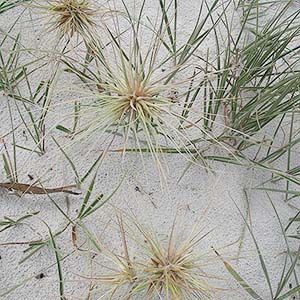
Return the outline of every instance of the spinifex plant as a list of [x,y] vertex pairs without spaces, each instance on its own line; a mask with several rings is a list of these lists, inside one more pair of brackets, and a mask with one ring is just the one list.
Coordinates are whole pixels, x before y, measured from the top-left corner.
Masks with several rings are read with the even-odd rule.
[[204,257],[199,256],[195,254],[194,247],[205,237],[194,233],[186,239],[181,242],[173,236],[172,231],[166,248],[158,239],[139,225],[140,232],[141,231],[146,242],[146,249],[148,253],[148,260],[145,264],[145,276],[142,281],[137,287],[137,290],[147,288],[147,292],[150,296],[150,299],[157,294],[161,296],[165,295],[166,299],[190,299],[192,295],[198,299],[208,298],[213,288],[206,283],[206,276],[201,269],[205,261]]
[[[146,70],[145,66],[137,65],[133,66],[132,61],[127,61],[119,51],[122,60],[116,69],[108,67],[101,77],[103,81],[98,83],[97,81],[87,83],[89,87],[98,86],[97,90],[86,91],[85,95],[91,101],[81,101],[81,119],[84,123],[83,134],[97,133],[102,136],[108,131],[111,135],[111,141],[120,133],[123,137],[123,144],[122,149],[117,150],[125,153],[127,151],[143,151],[142,148],[146,148],[153,156],[159,167],[158,153],[163,151],[162,143],[164,139],[168,142],[176,149],[180,152],[180,147],[185,147],[190,144],[188,136],[184,128],[178,128],[181,117],[178,111],[178,103],[174,102],[171,93],[176,84],[164,84],[162,79],[157,79],[154,75],[153,70]],[[128,145],[133,139],[133,149]]]
[[[121,19],[129,21],[129,29],[123,31],[119,28],[120,16],[113,20],[114,29],[107,27],[107,32],[111,41],[105,45],[100,41],[93,41],[91,58],[88,64],[80,64],[68,57],[64,57],[64,62],[68,66],[67,70],[78,76],[83,83],[83,98],[79,100],[81,109],[76,111],[76,117],[81,119],[79,132],[81,136],[94,134],[97,138],[107,136],[108,132],[110,137],[109,145],[111,150],[125,153],[131,151],[151,153],[160,171],[162,170],[159,155],[166,148],[173,148],[175,153],[181,153],[190,160],[194,160],[194,155],[198,152],[191,141],[190,132],[194,129],[203,130],[196,125],[200,115],[195,116],[192,106],[188,101],[191,90],[190,82],[200,75],[193,71],[192,55],[197,49],[212,29],[203,30],[205,23],[218,2],[216,0],[201,23],[198,19],[193,32],[186,42],[177,49],[175,41],[171,48],[165,40],[169,39],[174,40],[164,6],[157,25],[142,23],[143,5],[137,19],[132,18],[125,5],[128,17]],[[122,136],[123,146],[115,150],[111,145],[116,136]],[[189,70],[188,75],[182,73]],[[147,42],[143,42],[146,36]]]
[[76,35],[80,35],[83,39],[87,39],[96,34],[95,28],[96,24],[94,18],[98,12],[98,8],[91,4],[91,2],[87,0],[50,0],[43,3],[39,3],[39,1],[36,1],[35,7],[41,11],[47,19],[47,25],[49,31],[53,31],[58,33],[59,39],[65,38],[69,39]]
[[[206,282],[208,277],[201,269],[205,263],[205,258],[194,253],[195,248],[198,244],[208,233],[202,235],[193,231],[186,239],[180,242],[174,234],[174,227],[172,230],[166,248],[160,240],[137,222],[133,221],[134,224],[141,236],[137,236],[126,226],[124,226],[122,221],[119,217],[119,227],[122,238],[124,251],[124,256],[118,255],[109,251],[102,252],[113,262],[114,267],[109,267],[112,271],[110,274],[95,278],[98,282],[112,286],[109,292],[111,297],[116,296],[117,290],[120,294],[120,299],[141,299],[138,297],[146,297],[146,299],[161,299],[172,300],[195,299],[210,299],[210,295],[214,289]],[[141,252],[135,254],[136,258],[132,261],[127,243],[127,235],[133,240],[137,247]]]

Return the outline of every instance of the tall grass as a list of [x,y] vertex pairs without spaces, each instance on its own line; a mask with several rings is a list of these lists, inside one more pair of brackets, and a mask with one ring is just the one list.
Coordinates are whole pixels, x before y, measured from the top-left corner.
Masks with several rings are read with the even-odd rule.
[[[201,70],[207,74],[204,82],[197,83],[193,82],[195,90],[191,98],[194,102],[201,101],[204,111],[204,115],[202,119],[203,133],[200,137],[192,140],[201,153],[201,159],[219,161],[262,169],[271,173],[278,179],[278,173],[282,175],[281,179],[286,179],[299,184],[296,174],[297,166],[291,166],[291,153],[297,149],[299,142],[295,129],[293,135],[293,127],[296,121],[295,114],[299,107],[299,46],[297,42],[299,38],[299,10],[292,0],[281,3],[270,2],[273,9],[271,14],[266,14],[265,6],[257,1],[240,1],[238,8],[242,15],[241,28],[233,31],[232,20],[225,14],[220,21],[226,30],[221,31],[214,27],[215,43],[217,54],[214,60],[206,59]],[[283,158],[287,158],[287,169],[283,168],[277,164]],[[290,138],[285,140],[282,136],[282,132],[290,131]],[[212,155],[212,149],[218,148],[218,155]],[[286,128],[285,122],[291,122],[291,130]],[[166,152],[172,153],[173,149],[166,149]],[[209,76],[212,72],[217,75],[213,77]],[[205,147],[208,141],[212,146]],[[204,60],[201,56],[199,62]]]
[[290,114],[299,102],[299,75],[299,60],[297,56],[299,46],[294,43],[299,36],[299,26],[296,24],[300,11],[296,10],[286,16],[286,12],[292,3],[288,3],[265,24],[260,25],[261,19],[254,20],[256,26],[249,26],[248,23],[251,19],[253,10],[260,7],[257,1],[250,1],[244,12],[240,31],[233,34],[230,30],[230,21],[224,16],[222,22],[227,30],[225,42],[221,44],[220,33],[215,29],[215,37],[217,49],[216,63],[209,63],[209,67],[217,73],[217,80],[208,78],[200,90],[203,92],[204,106],[206,117],[203,121],[203,125],[211,132],[216,125],[220,128],[220,116],[224,123],[222,133],[217,135],[217,139],[225,143],[233,145],[236,151],[242,151],[253,145],[263,145],[266,149],[272,140],[262,139],[259,134],[274,120],[279,120],[282,116]]

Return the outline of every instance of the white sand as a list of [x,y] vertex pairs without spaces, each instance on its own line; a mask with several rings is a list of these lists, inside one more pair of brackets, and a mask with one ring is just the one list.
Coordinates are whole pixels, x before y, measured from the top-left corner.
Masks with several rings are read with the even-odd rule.
[[[160,238],[164,241],[169,233],[176,213],[178,214],[178,231],[187,233],[210,205],[202,226],[213,230],[199,245],[196,251],[202,253],[211,250],[211,246],[221,248],[220,252],[227,258],[262,297],[270,299],[266,282],[250,234],[246,232],[239,261],[235,260],[239,246],[238,240],[243,230],[243,220],[235,204],[245,213],[246,204],[245,189],[248,191],[253,231],[257,239],[269,270],[272,283],[277,283],[283,266],[285,246],[280,227],[266,193],[249,189],[265,180],[269,174],[228,165],[212,164],[216,174],[210,174],[198,166],[193,166],[178,184],[177,182],[187,163],[180,155],[165,155],[165,163],[168,167],[167,174],[168,187],[162,190],[156,169],[150,156],[144,155],[144,163],[147,175],[144,176],[139,155],[128,155],[133,162],[133,166],[117,193],[111,199],[110,204],[129,212],[130,208],[137,216],[140,222],[156,231]],[[20,299],[36,300],[45,299],[59,299],[58,278],[53,249],[45,247],[21,265],[18,263],[25,255],[26,245],[5,246],[1,243],[26,242],[48,237],[48,231],[43,221],[47,223],[53,232],[62,228],[67,221],[47,196],[26,195],[20,198],[0,188],[0,221],[6,216],[17,218],[25,214],[39,211],[39,215],[25,222],[31,226],[21,225],[0,233],[0,294],[23,282],[21,286],[2,299]],[[20,181],[30,183],[27,173],[46,180],[45,186],[53,187],[74,183],[74,176],[70,167],[49,137],[46,144],[47,152],[44,156],[30,155],[26,151],[18,150],[18,160]],[[80,276],[96,276],[104,271],[95,262],[91,268],[88,252],[76,251],[71,242],[71,230],[70,228],[56,240],[62,255],[73,253],[62,262],[66,299],[86,299],[89,281]],[[94,235],[109,248],[121,251],[120,237],[109,224],[115,223],[115,213],[110,205],[106,205],[84,221],[86,225]],[[104,162],[100,170],[95,184],[94,197],[100,193],[108,195],[115,189],[123,175],[119,154],[110,154]],[[51,50],[52,40],[48,41],[37,21],[31,22],[27,11],[13,33],[21,31],[22,43],[28,47],[38,47]],[[215,284],[226,289],[216,295],[216,299],[251,299],[234,282],[221,263],[216,258],[205,270],[223,279]],[[200,0],[190,0],[181,5],[179,38],[184,38],[191,28]],[[79,145],[74,146],[73,156],[81,175],[98,155],[95,150],[86,155],[89,141],[85,141]],[[80,196],[70,196],[68,206],[64,195],[58,194],[51,196],[72,217],[76,216],[76,210],[80,207],[88,182],[82,188],[84,193]],[[6,96],[0,94],[0,137],[11,129]],[[294,214],[293,210],[283,202],[284,195],[271,195],[284,224]],[[64,87],[75,81],[72,77],[62,74],[58,83],[58,91],[54,100],[59,102],[68,100],[64,93]],[[1,15],[0,28],[7,30],[22,9],[18,8]],[[60,114],[50,114],[46,121],[49,129],[65,113],[61,109]],[[205,55],[208,47],[213,54],[214,42],[211,37],[198,51],[200,55]],[[25,136],[20,129],[17,133],[18,144],[27,145]],[[0,166],[0,174],[1,182],[6,180],[1,159]],[[240,28],[239,13],[234,20],[234,28]],[[150,17],[157,12],[151,3],[148,9]],[[47,78],[47,72],[43,71],[36,79]],[[18,114],[14,111],[16,125],[20,121]],[[41,279],[34,278],[41,272],[46,276]],[[79,243],[84,241],[83,233],[79,233]],[[93,261],[103,262],[99,254]],[[9,146],[12,140],[6,136],[5,141]],[[0,151],[4,152],[4,148],[0,144]],[[131,251],[136,254],[134,246]],[[50,164],[54,169],[49,170]]]

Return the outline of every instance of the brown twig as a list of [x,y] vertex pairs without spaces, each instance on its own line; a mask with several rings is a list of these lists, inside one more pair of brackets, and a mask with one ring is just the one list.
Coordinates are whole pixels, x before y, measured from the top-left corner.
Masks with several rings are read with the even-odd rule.
[[70,190],[72,188],[76,187],[76,185],[72,185],[55,188],[44,188],[35,186],[28,184],[18,183],[14,182],[12,183],[6,182],[8,183],[0,183],[0,188],[3,188],[8,190],[12,190],[16,191],[21,192],[24,194],[42,194],[61,193],[65,193],[69,194],[78,195],[82,193]]

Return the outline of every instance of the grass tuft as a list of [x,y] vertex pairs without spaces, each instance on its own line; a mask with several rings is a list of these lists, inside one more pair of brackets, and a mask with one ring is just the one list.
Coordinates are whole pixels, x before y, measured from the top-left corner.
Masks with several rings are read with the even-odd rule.
[[41,9],[49,18],[49,26],[48,30],[58,32],[60,40],[65,37],[69,39],[76,35],[83,37],[87,37],[88,33],[92,31],[92,28],[96,26],[94,19],[97,12],[88,0],[53,0],[49,1],[48,0],[46,5],[41,5],[37,4],[37,8]]
[[[205,257],[195,254],[195,249],[198,244],[207,234],[202,235],[192,232],[185,240],[181,241],[174,235],[173,228],[166,248],[157,236],[151,233],[140,224],[134,220],[133,222],[142,236],[131,235],[131,229],[124,225],[122,220],[119,216],[119,226],[122,239],[124,256],[118,255],[106,249],[103,253],[115,266],[108,269],[114,270],[110,274],[96,278],[98,282],[112,286],[112,287],[106,295],[110,292],[111,297],[116,296],[117,291],[120,290],[120,299],[138,299],[143,296],[146,299],[164,299],[169,300],[198,299],[209,298],[214,289],[206,282],[209,276],[201,270],[205,262]],[[127,240],[128,234],[130,240],[133,240],[140,252],[135,254],[135,259],[131,258]]]

